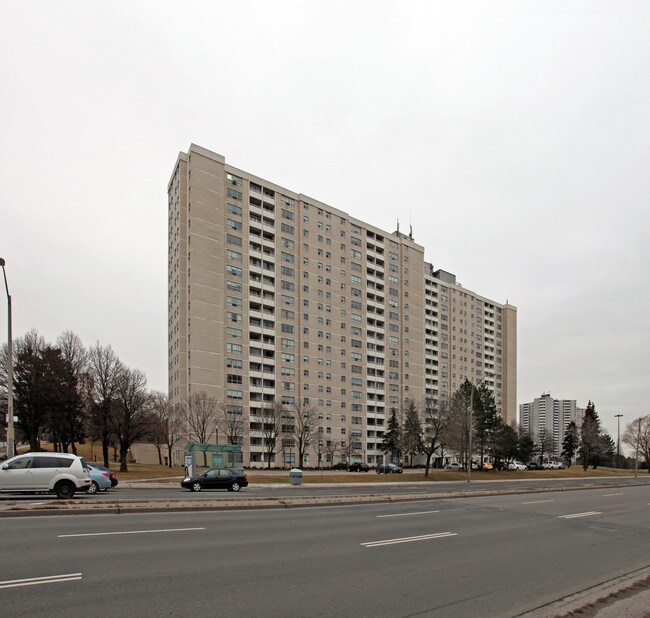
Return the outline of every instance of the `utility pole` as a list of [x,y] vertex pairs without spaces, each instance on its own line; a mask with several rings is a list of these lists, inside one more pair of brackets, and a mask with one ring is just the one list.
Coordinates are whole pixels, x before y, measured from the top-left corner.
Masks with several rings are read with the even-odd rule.
[[9,292],[5,267],[5,262],[4,258],[0,258],[0,267],[2,267],[8,304],[8,337],[7,360],[7,459],[16,455],[15,445],[14,419],[13,402],[13,353],[12,330],[12,300]]
[[615,418],[617,418],[617,446],[616,465],[617,470],[620,466],[620,418],[624,415],[622,414],[617,414],[616,413]]

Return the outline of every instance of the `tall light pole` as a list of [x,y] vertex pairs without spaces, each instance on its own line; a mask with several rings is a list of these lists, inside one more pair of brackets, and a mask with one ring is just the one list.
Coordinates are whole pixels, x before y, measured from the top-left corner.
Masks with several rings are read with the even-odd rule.
[[[634,477],[637,478],[638,472],[639,448],[640,443],[641,427],[642,422],[648,415],[638,418],[638,428],[636,448]],[[648,463],[650,466],[650,462],[645,462]]]
[[615,418],[617,418],[617,446],[616,465],[617,470],[620,466],[620,418],[624,415],[622,414],[617,414],[616,413]]
[[484,380],[489,377],[487,373],[475,385],[472,382],[472,388],[470,394],[469,423],[468,434],[468,455],[467,478],[467,482],[470,483],[471,481],[472,453],[472,445],[473,423],[474,412],[473,409],[473,397],[475,388],[477,389]]
[[5,259],[0,257],[0,266],[2,267],[7,298],[8,304],[8,337],[7,360],[7,457],[13,457],[15,453],[14,424],[13,399],[13,371],[12,326],[12,309],[11,296],[9,293],[5,267]]

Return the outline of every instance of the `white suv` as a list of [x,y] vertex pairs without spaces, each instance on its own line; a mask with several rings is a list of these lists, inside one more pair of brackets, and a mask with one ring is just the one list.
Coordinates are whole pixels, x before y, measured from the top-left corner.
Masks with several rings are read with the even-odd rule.
[[72,454],[66,453],[35,452],[21,455],[9,459],[0,465],[0,492],[30,493],[47,492],[53,492],[61,499],[71,499],[77,491],[84,492],[88,490],[92,483],[88,469],[83,458]]

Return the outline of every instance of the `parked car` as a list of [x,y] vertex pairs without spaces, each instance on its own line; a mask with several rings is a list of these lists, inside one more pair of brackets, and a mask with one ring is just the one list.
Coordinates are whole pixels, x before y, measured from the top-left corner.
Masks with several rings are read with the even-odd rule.
[[349,473],[350,472],[368,472],[370,468],[368,464],[367,463],[359,462],[355,462],[351,464],[350,464],[348,468]]
[[515,470],[517,471],[521,470],[525,470],[527,469],[526,465],[519,461],[513,461],[508,464],[508,470]]
[[565,469],[565,464],[562,462],[554,461],[550,461],[543,464],[541,468],[548,470],[556,470]]
[[449,470],[456,470],[458,471],[463,470],[463,466],[459,463],[455,462],[452,462],[447,464],[446,468]]
[[115,487],[117,486],[119,482],[116,476],[116,473],[108,468],[105,467],[97,464],[96,463],[92,463],[91,465],[105,472],[109,472],[109,477],[111,481],[111,487]]
[[247,476],[242,469],[225,468],[217,467],[208,470],[199,475],[184,478],[181,482],[181,486],[194,492],[198,492],[204,489],[226,489],[230,491],[238,492],[241,488],[249,486]]
[[55,493],[59,499],[71,499],[77,491],[86,492],[91,486],[90,472],[83,458],[69,453],[31,452],[8,459],[0,467],[0,491],[18,493]]
[[93,495],[99,491],[104,492],[111,488],[110,472],[108,469],[91,464],[87,464],[90,471],[91,485],[86,492]]
[[376,470],[376,474],[402,474],[403,470],[402,468],[393,463],[386,463],[377,465]]
[[541,467],[538,463],[534,462],[529,462],[527,465],[527,469],[530,470],[537,470],[541,469]]
[[482,468],[485,471],[492,471],[494,468],[493,464],[489,462],[484,462]]

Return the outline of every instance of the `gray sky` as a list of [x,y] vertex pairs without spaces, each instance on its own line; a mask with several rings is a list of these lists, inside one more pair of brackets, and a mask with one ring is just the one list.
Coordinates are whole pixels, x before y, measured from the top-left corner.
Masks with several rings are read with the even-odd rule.
[[[485,296],[518,306],[518,403],[529,401],[546,390],[558,398],[593,400],[605,426],[616,440],[615,413],[623,413],[622,425],[648,411],[650,268],[648,197],[650,193],[650,3],[629,1],[455,2],[416,1],[92,2],[0,0],[0,255],[6,259],[17,337],[34,327],[51,342],[66,328],[78,333],[86,345],[109,342],[127,365],[145,370],[151,388],[166,390],[167,183],[179,151],[193,142],[226,156],[228,163],[329,204],[392,233],[399,215],[402,232],[412,223],[415,240],[426,248],[426,260],[456,274],[460,284]],[[6,325],[6,303],[1,302],[0,319]]]

